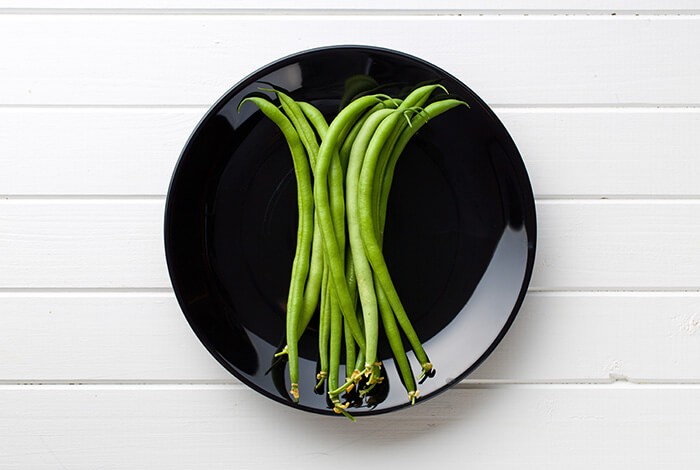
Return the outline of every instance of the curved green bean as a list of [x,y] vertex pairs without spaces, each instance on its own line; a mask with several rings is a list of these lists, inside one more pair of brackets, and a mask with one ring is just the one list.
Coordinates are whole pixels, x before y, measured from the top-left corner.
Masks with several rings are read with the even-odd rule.
[[362,169],[359,184],[358,208],[360,217],[362,239],[368,259],[373,269],[375,276],[385,293],[398,322],[405,334],[425,373],[429,372],[432,367],[402,304],[398,294],[394,286],[376,236],[375,218],[372,212],[373,206],[373,180],[379,155],[386,141],[398,120],[403,118],[402,111],[395,111],[392,115],[385,119],[372,137]]
[[368,107],[380,100],[377,95],[359,98],[341,111],[331,124],[325,138],[320,146],[316,168],[316,182],[314,186],[314,199],[318,207],[318,214],[331,275],[337,294],[341,311],[348,323],[356,342],[364,349],[366,344],[356,316],[355,311],[345,278],[344,265],[339,249],[331,215],[327,177],[332,158],[337,155],[339,143],[344,128],[355,121]]
[[379,238],[383,239],[385,221],[389,194],[393,183],[393,179],[395,168],[399,158],[410,140],[429,120],[460,105],[464,105],[469,106],[465,102],[455,99],[446,99],[430,104],[413,118],[411,127],[407,127],[402,131],[401,135],[391,153],[382,180],[379,213]]
[[292,273],[287,303],[287,313],[286,332],[291,384],[290,393],[295,401],[299,399],[298,386],[298,351],[297,347],[298,329],[298,321],[303,304],[303,294],[305,281],[309,270],[309,257],[313,233],[313,218],[314,206],[313,193],[311,189],[311,174],[306,154],[296,131],[291,123],[278,108],[264,98],[250,97],[241,102],[241,105],[247,101],[251,101],[258,106],[260,110],[278,126],[287,141],[292,156],[294,168],[297,180],[297,199],[299,210],[299,220],[297,234],[297,242],[292,269]]
[[315,388],[319,388],[328,376],[329,366],[329,349],[330,327],[331,318],[330,309],[329,289],[330,279],[328,264],[324,264],[320,303],[319,322],[319,338],[318,343],[320,370],[316,377],[318,381]]
[[358,185],[367,147],[375,131],[385,118],[396,111],[389,109],[383,109],[375,112],[368,117],[355,139],[351,149],[346,177],[348,234],[355,271],[357,277],[358,291],[362,307],[365,330],[366,347],[365,352],[365,369],[373,371],[371,383],[375,382],[378,375],[376,370],[379,327],[377,301],[374,286],[372,270],[365,253],[363,241],[360,231],[360,218],[358,210]]
[[393,311],[381,285],[377,282],[376,288],[378,305],[385,333],[394,357],[398,369],[408,393],[409,399],[413,405],[418,395],[414,378],[403,344]]

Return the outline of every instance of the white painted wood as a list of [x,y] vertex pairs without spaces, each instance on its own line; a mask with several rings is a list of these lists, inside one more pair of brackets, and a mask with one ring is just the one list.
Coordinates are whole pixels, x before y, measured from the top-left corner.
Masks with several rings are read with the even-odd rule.
[[207,109],[72,109],[59,108],[21,109],[0,109],[0,152],[6,156],[0,163],[0,190],[4,194],[37,194],[46,195],[69,194],[131,195],[165,195],[178,157],[188,138]]
[[462,79],[490,104],[700,104],[700,88],[695,85],[700,68],[694,52],[700,45],[700,16],[621,17],[455,16],[311,16],[232,15],[174,16],[95,15],[87,22],[84,16],[6,15],[0,17],[0,43],[13,45],[0,51],[4,72],[0,89],[0,103],[29,105],[50,104],[211,104],[231,86],[256,69],[280,57],[301,50],[325,45],[366,43],[401,50],[432,62]]
[[700,296],[696,293],[620,292],[606,293],[532,292],[527,296],[521,311],[505,338],[492,355],[470,378],[476,379],[551,382],[564,381],[627,380],[635,382],[700,382]]
[[169,293],[144,294],[112,293],[68,293],[28,294],[0,294],[0,382],[85,381],[134,381],[138,382],[161,381],[232,381],[232,376],[212,358],[196,337],[180,310],[174,296]]
[[169,286],[163,244],[163,201],[37,201],[0,201],[0,257],[3,261],[3,269],[0,275],[0,286],[17,288],[62,287],[129,287],[148,288]]
[[[700,269],[700,169],[699,4],[693,0],[603,0],[383,1],[194,0],[0,0],[0,333],[0,469],[320,468],[373,465],[388,468],[422,465],[484,469],[691,469],[700,467]],[[538,254],[531,290],[513,327],[492,356],[459,388],[411,409],[355,423],[297,412],[263,398],[235,381],[210,357],[186,323],[169,288],[162,243],[163,196],[180,148],[206,108],[242,77],[280,56],[312,47],[360,42],[402,50],[430,61],[456,75],[494,107],[521,149],[538,197]]]
[[[691,289],[700,289],[700,239],[699,235],[700,203],[696,200],[629,200],[625,201],[545,200],[538,203],[538,249],[531,287],[538,290]],[[4,268],[0,273],[0,288],[161,288],[170,286],[164,258],[162,222],[163,200],[51,200],[0,200],[0,255]]]
[[[190,328],[171,294],[87,293],[56,293],[36,294],[0,294],[0,382],[210,382],[237,382],[206,351]],[[633,382],[700,382],[700,295],[677,293],[533,293],[529,294],[517,318],[503,341],[489,358],[469,377],[467,381],[534,382],[607,382],[624,379]]]
[[[599,109],[535,108],[522,109],[496,108],[496,112],[510,132],[523,156],[537,196],[700,196],[700,160],[697,154],[700,143],[700,113],[698,109],[614,108]],[[165,195],[175,163],[187,139],[206,109],[112,109],[50,108],[0,108],[0,149],[5,156],[0,163],[0,194],[19,195]]]
[[231,387],[14,387],[0,389],[0,426],[13,431],[4,434],[0,455],[0,468],[59,469],[211,469],[254,468],[318,469],[344,464],[350,452],[360,462],[368,459],[379,468],[405,468],[422,463],[437,467],[456,466],[485,469],[540,468],[567,468],[577,470],[627,468],[655,470],[659,468],[685,470],[698,467],[697,437],[700,432],[700,403],[697,386],[642,387],[638,386],[517,386],[454,390],[410,409],[349,423],[344,419],[302,413],[275,403],[248,390]]
[[648,289],[688,289],[697,290],[700,286],[700,236],[696,225],[700,218],[700,205],[695,201],[599,201],[595,202],[583,201],[579,203],[551,200],[538,203],[538,249],[531,287],[537,289]]
[[145,10],[154,10],[159,13],[182,10],[215,10],[219,12],[233,12],[249,10],[319,10],[328,14],[338,11],[364,10],[373,11],[389,11],[394,14],[416,11],[497,11],[501,10],[514,11],[542,10],[548,12],[576,11],[587,12],[593,11],[618,12],[653,11],[663,12],[692,11],[699,9],[697,3],[691,0],[676,0],[672,2],[660,0],[642,0],[638,1],[626,0],[563,0],[559,1],[545,0],[494,0],[487,3],[473,0],[440,0],[429,2],[418,0],[404,0],[399,4],[393,1],[347,0],[330,2],[319,0],[306,0],[302,2],[291,0],[267,0],[263,3],[252,0],[237,0],[233,2],[225,0],[208,0],[204,1],[188,0],[123,0],[119,1],[109,0],[1,0],[0,8],[17,9],[28,11],[37,9],[62,10],[95,10],[120,11],[125,9],[138,11]]
[[683,196],[700,194],[700,159],[697,152],[700,147],[700,112],[696,109],[681,110],[675,109],[563,109],[496,109],[523,156],[536,196],[552,197],[581,196]]

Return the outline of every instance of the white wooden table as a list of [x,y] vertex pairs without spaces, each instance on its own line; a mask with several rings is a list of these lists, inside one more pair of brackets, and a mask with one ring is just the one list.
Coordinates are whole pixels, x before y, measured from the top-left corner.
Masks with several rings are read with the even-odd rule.
[[[691,469],[700,466],[700,3],[691,0],[587,1],[580,0],[402,1],[402,11],[388,0],[298,1],[149,0],[0,0],[0,409],[0,469],[131,469],[332,468],[361,457],[386,468],[455,463],[467,468],[570,469]],[[490,104],[509,129],[524,157],[537,197],[539,236],[535,273],[525,305],[503,343],[478,371],[454,390],[414,408],[352,424],[296,411],[262,398],[233,379],[207,354],[182,317],[169,285],[162,244],[162,213],[169,177],[185,140],[207,107],[243,76],[285,54],[330,44],[364,44],[389,47],[422,57],[453,73]]]

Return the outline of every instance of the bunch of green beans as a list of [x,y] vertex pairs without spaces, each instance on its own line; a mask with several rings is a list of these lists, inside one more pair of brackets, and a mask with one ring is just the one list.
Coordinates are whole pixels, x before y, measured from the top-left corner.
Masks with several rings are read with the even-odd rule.
[[[334,412],[353,418],[347,411],[350,402],[341,400],[341,395],[355,389],[362,398],[384,379],[377,351],[381,322],[411,405],[420,396],[416,383],[434,374],[434,370],[394,286],[382,250],[387,204],[397,161],[413,135],[432,118],[466,102],[445,95],[440,99],[430,98],[438,90],[446,91],[441,85],[418,86],[403,99],[376,94],[359,97],[349,102],[329,124],[321,112],[310,103],[298,102],[279,90],[260,89],[274,94],[279,100],[279,106],[268,97],[250,96],[240,103],[251,102],[280,129],[290,149],[297,183],[298,222],[297,241],[287,303],[286,328],[286,346],[277,356],[288,356],[291,399],[299,401],[299,364],[298,341],[317,311],[319,324],[318,345],[320,371],[317,376],[317,390],[327,381],[328,396]],[[402,333],[406,338],[419,362],[421,369],[416,381],[404,348]],[[345,378],[340,380],[341,352],[345,348]]]

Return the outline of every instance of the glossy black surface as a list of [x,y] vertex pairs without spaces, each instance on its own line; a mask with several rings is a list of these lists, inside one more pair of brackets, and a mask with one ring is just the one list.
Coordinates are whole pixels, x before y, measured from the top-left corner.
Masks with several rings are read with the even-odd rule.
[[[459,107],[433,120],[416,135],[399,162],[389,203],[384,252],[400,296],[438,373],[420,386],[422,400],[435,395],[471,372],[497,345],[515,316],[529,282],[535,251],[535,211],[531,187],[518,151],[500,121],[476,95],[449,74],[421,60],[393,51],[362,47],[337,47],[308,51],[281,60],[252,74],[229,91],[204,117],[187,143],[175,170],[168,195],[165,222],[166,256],[174,289],[187,320],[212,355],[236,377],[270,398],[303,409],[331,414],[324,396],[313,393],[317,356],[315,323],[300,341],[300,404],[294,405],[287,396],[288,380],[283,362],[269,370],[275,352],[284,342],[285,305],[296,236],[296,186],[287,145],[277,128],[249,103],[236,112],[242,97],[270,84],[287,90],[294,99],[312,102],[330,117],[337,113],[347,77],[363,73],[388,86],[381,90],[394,96],[423,81],[437,81],[469,103],[471,108]],[[387,344],[380,344],[380,354],[386,369],[385,386],[378,390],[371,403],[351,410],[356,415],[385,412],[408,404]]]

